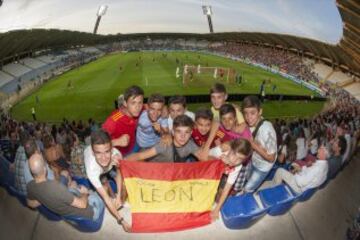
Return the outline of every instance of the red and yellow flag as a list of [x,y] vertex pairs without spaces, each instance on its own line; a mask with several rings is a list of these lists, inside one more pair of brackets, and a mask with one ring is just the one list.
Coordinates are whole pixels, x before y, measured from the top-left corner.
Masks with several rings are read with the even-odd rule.
[[160,163],[134,162],[122,161],[120,167],[127,191],[132,214],[132,232],[159,232],[174,231],[197,227],[211,223],[210,214],[224,166],[220,160],[191,163]]

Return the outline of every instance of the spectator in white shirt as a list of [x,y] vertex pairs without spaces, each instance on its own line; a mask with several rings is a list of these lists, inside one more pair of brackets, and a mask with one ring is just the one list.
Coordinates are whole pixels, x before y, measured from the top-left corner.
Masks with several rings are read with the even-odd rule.
[[306,166],[300,167],[299,165],[293,164],[293,169],[291,172],[284,169],[280,167],[276,172],[273,180],[273,184],[276,185],[280,184],[284,182],[293,190],[297,193],[301,193],[308,189],[315,188],[319,186],[326,181],[327,177],[328,169],[329,168],[327,159],[329,154],[327,150],[323,145],[318,149],[317,160],[310,166]]

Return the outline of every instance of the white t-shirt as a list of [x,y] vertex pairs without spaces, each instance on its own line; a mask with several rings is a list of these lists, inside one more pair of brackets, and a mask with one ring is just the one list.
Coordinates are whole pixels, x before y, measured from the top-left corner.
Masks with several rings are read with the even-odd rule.
[[297,148],[296,157],[297,160],[304,159],[306,157],[308,149],[307,151],[306,141],[305,143],[305,138],[297,138],[296,141]]
[[[228,184],[233,185],[235,182],[237,178],[242,167],[242,164],[240,164],[230,169],[230,171],[226,174],[228,174],[227,183]],[[220,158],[221,155],[226,154],[228,153],[222,151],[220,146],[218,146],[211,149],[210,148],[209,155],[214,157],[216,158]]]
[[[102,185],[100,179],[100,175],[101,175],[110,171],[114,165],[115,164],[110,164],[107,169],[103,169],[96,161],[91,145],[88,145],[84,151],[84,160],[86,172],[87,176],[91,183],[95,188],[99,188],[103,186]],[[122,157],[121,153],[116,148],[112,148],[112,156],[117,155],[117,154],[121,156],[122,159]]]
[[[186,115],[192,119],[194,122],[195,118],[195,114],[194,113],[189,111],[185,111],[184,115]],[[171,132],[173,128],[173,120],[169,115],[168,120],[168,127]]]
[[[265,148],[268,154],[275,154],[275,160],[277,156],[277,139],[275,131],[270,121],[264,121],[257,133],[254,140],[259,143],[264,148]],[[262,172],[266,172],[270,171],[276,161],[271,162],[267,161],[260,156],[255,150],[252,155],[252,165]],[[253,127],[249,129],[252,131],[250,132],[254,132],[255,128],[256,127]]]
[[294,177],[297,184],[302,190],[303,191],[308,190],[306,189],[314,188],[319,186],[326,181],[327,177],[328,169],[328,162],[325,160],[316,160],[310,167],[304,166],[302,167],[301,171],[295,174]]

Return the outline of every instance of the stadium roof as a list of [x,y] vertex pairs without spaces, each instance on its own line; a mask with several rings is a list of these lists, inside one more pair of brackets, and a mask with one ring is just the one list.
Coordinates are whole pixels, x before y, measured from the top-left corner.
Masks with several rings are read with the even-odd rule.
[[272,46],[298,52],[307,56],[316,58],[322,60],[330,65],[338,66],[345,70],[349,70],[360,76],[360,4],[354,0],[337,0],[336,4],[339,10],[343,23],[343,36],[339,43],[334,45],[315,40],[294,36],[282,34],[249,32],[218,33],[214,34],[169,33],[150,33],[107,35],[91,35],[93,34],[61,30],[43,30],[37,29],[28,31],[24,30],[16,31],[0,34],[0,46],[7,46],[0,48],[0,59],[12,58],[17,55],[25,54],[31,51],[46,49],[62,48],[79,45],[91,45],[101,43],[118,41],[124,39],[129,39],[144,38],[149,36],[152,38],[164,38],[205,39],[211,41],[233,41],[268,46]]

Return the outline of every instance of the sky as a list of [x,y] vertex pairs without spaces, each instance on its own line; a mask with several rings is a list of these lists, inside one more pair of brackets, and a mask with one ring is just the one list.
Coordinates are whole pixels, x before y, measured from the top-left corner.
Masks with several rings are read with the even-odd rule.
[[96,13],[100,5],[107,5],[108,9],[106,15],[102,17],[98,32],[100,34],[132,33],[147,32],[176,32],[207,33],[209,30],[206,16],[203,15],[201,5],[211,5],[213,10],[212,20],[215,32],[266,32],[287,34],[310,38],[333,44],[338,43],[342,35],[342,21],[334,0],[195,0],[3,0],[3,4],[0,8],[0,32],[5,32],[17,29],[46,28],[52,28],[92,32],[96,19]]

